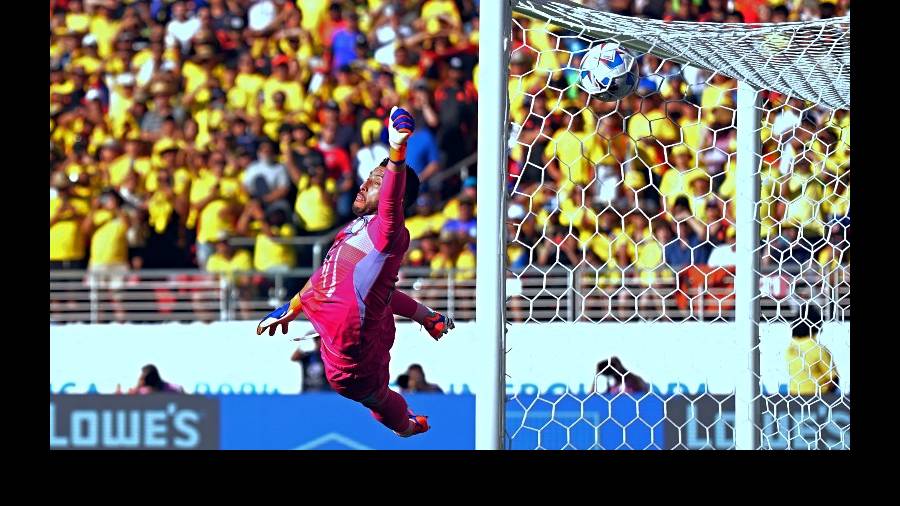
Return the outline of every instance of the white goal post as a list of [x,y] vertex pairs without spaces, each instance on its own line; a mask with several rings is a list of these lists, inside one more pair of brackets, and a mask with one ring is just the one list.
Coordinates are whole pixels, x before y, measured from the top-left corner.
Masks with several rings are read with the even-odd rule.
[[[510,126],[510,53],[513,48],[513,12],[566,30],[586,41],[614,40],[635,52],[737,80],[731,127],[735,127],[734,210],[735,256],[733,290],[734,310],[731,330],[738,335],[739,354],[746,363],[746,373],[733,386],[735,449],[756,449],[763,446],[758,418],[763,400],[760,358],[761,295],[760,290],[760,260],[765,248],[760,245],[763,201],[760,193],[765,151],[761,141],[772,129],[762,92],[780,92],[784,102],[798,101],[810,109],[820,107],[834,111],[850,109],[850,16],[818,21],[764,25],[667,22],[611,14],[563,0],[499,0],[480,3],[478,143],[478,188],[476,318],[477,333],[484,343],[472,365],[492,371],[492,385],[482,384],[476,394],[476,448],[481,449],[502,449],[510,447],[506,416],[508,298],[506,291],[508,274],[507,249],[513,239],[507,233],[509,191],[507,185],[510,150],[522,125]],[[568,268],[569,310],[575,320],[586,319],[587,296],[572,288],[577,266]],[[559,51],[562,70],[577,68],[575,54],[558,47],[536,51],[540,60],[547,51]],[[801,236],[808,224],[824,227],[818,215],[797,226]],[[775,321],[785,322],[779,301]],[[778,149],[792,141],[786,134]],[[836,295],[825,302],[836,305]]]

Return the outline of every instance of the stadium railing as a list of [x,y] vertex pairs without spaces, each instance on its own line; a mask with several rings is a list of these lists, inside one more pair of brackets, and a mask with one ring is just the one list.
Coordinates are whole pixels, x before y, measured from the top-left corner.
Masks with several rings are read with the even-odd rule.
[[[308,268],[273,272],[246,272],[222,275],[196,270],[148,270],[132,271],[116,276],[80,271],[50,271],[50,324],[73,322],[94,323],[131,322],[255,320],[281,303],[302,287],[314,270]],[[652,281],[644,275],[579,268],[571,271],[559,267],[541,271],[534,268],[509,274],[507,309],[513,322],[590,321],[673,321],[734,321],[733,271],[691,265],[675,276],[659,275]],[[783,318],[794,309],[791,302],[795,297],[806,298],[826,293],[833,302],[825,308],[826,319],[850,320],[850,292],[849,269],[842,267],[829,277],[807,272],[803,277],[794,277],[783,271],[775,271],[763,276],[761,306],[763,319]],[[434,270],[427,268],[406,267],[401,270],[397,287],[429,306],[460,321],[473,320],[475,313],[475,273],[471,270]]]

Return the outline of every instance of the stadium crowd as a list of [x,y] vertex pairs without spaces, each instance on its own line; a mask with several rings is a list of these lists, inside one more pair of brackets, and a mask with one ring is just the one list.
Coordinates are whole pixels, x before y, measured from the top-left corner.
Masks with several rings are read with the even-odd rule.
[[[711,286],[725,281],[735,262],[736,80],[648,55],[639,58],[641,76],[636,93],[613,104],[588,95],[578,87],[580,56],[586,52],[588,41],[571,32],[548,30],[544,22],[518,16],[514,17],[509,90],[513,134],[510,159],[509,264],[512,268],[546,271],[547,265],[582,266],[600,287],[627,284],[649,286],[658,281],[683,283],[696,273],[696,284]],[[849,111],[832,111],[796,98],[765,91],[763,109],[760,226],[764,270],[832,272],[849,262],[850,129]],[[583,3],[618,13],[674,20],[743,23],[778,22],[826,18],[849,13],[849,2],[825,1],[628,1],[608,0]]]
[[[104,273],[146,268],[200,268],[212,272],[262,271],[279,272],[313,265],[309,251],[284,239],[327,234],[351,219],[351,204],[362,179],[387,154],[385,117],[398,104],[414,112],[418,129],[410,140],[408,162],[423,182],[423,190],[406,222],[413,240],[406,263],[432,269],[460,268],[459,280],[474,278],[477,180],[449,169],[470,163],[476,144],[479,23],[476,0],[193,0],[53,0],[50,17],[50,269],[88,269]],[[553,48],[583,51],[563,29],[544,30],[541,23],[515,15],[510,72],[510,112],[515,136],[510,145],[510,267],[588,262],[614,278],[630,270],[647,283],[689,264],[729,265],[734,240],[734,119],[735,81],[643,56],[639,92],[617,104],[592,99],[572,85],[572,72],[553,71],[568,54]],[[824,110],[770,93],[764,147],[762,233],[774,251],[800,258],[794,247],[798,233],[816,243],[805,255],[822,263],[846,263],[845,218],[849,209],[849,113]],[[849,1],[739,0],[582,0],[581,4],[617,13],[675,20],[752,23],[803,20],[847,14]],[[254,240],[250,250],[232,245],[236,236]]]
[[[465,247],[474,210],[469,200],[476,180],[455,178],[427,186],[432,177],[475,152],[475,91],[471,76],[477,61],[478,22],[473,1],[433,0],[422,2],[354,1],[103,1],[61,0],[50,3],[51,268],[88,268],[101,271],[152,268],[200,267],[214,272],[287,270],[312,260],[283,238],[323,235],[351,219],[351,204],[361,181],[387,155],[385,117],[394,104],[413,110],[419,127],[410,141],[408,159],[427,189],[417,203],[417,211],[431,218],[416,236],[437,238],[441,232]],[[230,247],[228,239],[238,236],[256,238],[251,250]],[[455,262],[436,253],[439,262]],[[433,264],[429,256],[417,261]]]

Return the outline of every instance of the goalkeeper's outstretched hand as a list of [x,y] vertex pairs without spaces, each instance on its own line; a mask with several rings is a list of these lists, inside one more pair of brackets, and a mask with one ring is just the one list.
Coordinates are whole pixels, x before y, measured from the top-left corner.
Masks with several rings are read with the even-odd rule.
[[406,146],[409,136],[415,131],[415,122],[412,116],[409,112],[402,108],[396,106],[391,109],[389,125],[390,160],[396,163],[404,162],[406,153]]
[[274,336],[278,326],[281,325],[283,335],[288,333],[288,323],[296,319],[300,312],[299,298],[297,301],[293,299],[273,311],[260,321],[257,328],[257,335],[261,335],[267,329],[270,336]]

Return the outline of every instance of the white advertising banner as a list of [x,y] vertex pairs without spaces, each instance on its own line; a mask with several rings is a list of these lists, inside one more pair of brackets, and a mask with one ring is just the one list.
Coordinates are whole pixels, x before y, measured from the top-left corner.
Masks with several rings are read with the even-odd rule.
[[[50,392],[81,393],[92,391],[111,394],[120,385],[123,391],[135,384],[143,364],[156,364],[163,379],[181,385],[190,393],[299,393],[301,386],[301,368],[289,358],[298,345],[290,339],[302,336],[311,328],[307,322],[293,322],[289,335],[255,335],[256,322],[244,322],[82,325],[50,325]],[[671,390],[696,392],[702,384],[713,393],[730,393],[741,375],[747,374],[750,358],[741,355],[733,325],[725,323],[632,323],[626,324],[556,323],[510,325],[507,336],[507,391],[569,389],[575,393],[590,391],[597,362],[615,355],[620,358],[624,366],[664,392]],[[478,392],[490,383],[491,365],[482,360],[491,341],[475,334],[475,324],[463,323],[437,343],[415,324],[399,321],[391,363],[392,381],[412,363],[422,364],[429,382],[436,383],[447,392]],[[761,371],[765,389],[773,393],[788,382],[785,354],[791,340],[789,325],[761,325]],[[850,392],[849,323],[826,324],[819,341],[832,352],[844,392]],[[308,350],[313,344],[304,340],[299,346]]]

